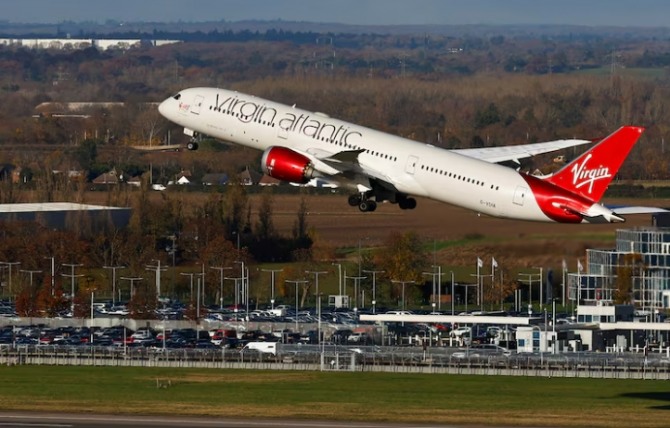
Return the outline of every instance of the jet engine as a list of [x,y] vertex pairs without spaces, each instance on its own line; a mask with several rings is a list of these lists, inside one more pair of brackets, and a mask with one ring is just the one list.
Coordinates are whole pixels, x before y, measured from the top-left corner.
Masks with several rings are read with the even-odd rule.
[[261,163],[262,170],[268,175],[279,180],[304,184],[314,177],[314,168],[310,160],[305,156],[285,147],[279,146],[270,146],[263,154]]

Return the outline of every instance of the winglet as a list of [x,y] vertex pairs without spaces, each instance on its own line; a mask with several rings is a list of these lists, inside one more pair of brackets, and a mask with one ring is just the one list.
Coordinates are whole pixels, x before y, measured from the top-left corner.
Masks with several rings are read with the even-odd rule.
[[632,148],[639,139],[644,130],[642,127],[624,126],[609,136],[554,174],[545,179],[549,182],[574,193],[578,194],[595,202],[599,201],[607,189],[611,181],[616,174]]

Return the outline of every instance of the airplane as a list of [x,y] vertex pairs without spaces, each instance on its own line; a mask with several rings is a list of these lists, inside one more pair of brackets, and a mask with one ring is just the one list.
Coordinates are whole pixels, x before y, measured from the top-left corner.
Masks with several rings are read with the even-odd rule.
[[200,87],[185,89],[163,101],[158,108],[161,115],[184,128],[184,133],[191,137],[187,149],[197,150],[199,139],[205,135],[263,151],[261,166],[264,173],[279,180],[304,184],[316,178],[352,190],[347,202],[365,212],[375,211],[378,202],[386,201],[397,204],[401,209],[415,209],[417,196],[426,197],[494,217],[545,222],[576,223],[600,223],[623,222],[621,215],[666,211],[655,207],[620,207],[613,210],[598,202],[644,129],[636,126],[623,126],[555,173],[541,177],[520,172],[498,162],[512,161],[565,148],[594,143],[590,140],[569,139],[511,146],[447,150],[332,118],[324,113],[310,111],[226,89]]

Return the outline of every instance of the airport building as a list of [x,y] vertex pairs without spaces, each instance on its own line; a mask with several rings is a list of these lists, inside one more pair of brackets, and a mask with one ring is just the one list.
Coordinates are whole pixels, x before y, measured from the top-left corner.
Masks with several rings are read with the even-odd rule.
[[126,226],[129,222],[131,214],[131,208],[104,206],[63,202],[55,202],[53,203],[30,203],[0,204],[0,221],[16,221],[35,222],[50,229],[67,230],[73,230],[77,228],[87,227],[91,230],[103,230],[107,228],[121,228]]
[[670,228],[647,227],[632,229],[621,229],[616,231],[616,248],[612,250],[588,249],[586,255],[586,267],[585,271],[568,274],[568,298],[577,305],[607,306],[620,303],[634,304],[638,314],[649,316],[656,314],[661,310],[670,308]]
[[152,40],[130,39],[99,39],[77,38],[0,38],[0,45],[7,46],[16,46],[25,47],[33,49],[75,50],[84,49],[94,47],[100,50],[110,50],[114,49],[121,50],[128,50],[134,48],[139,47],[144,43],[153,46],[161,46],[169,44],[181,43],[181,40]]

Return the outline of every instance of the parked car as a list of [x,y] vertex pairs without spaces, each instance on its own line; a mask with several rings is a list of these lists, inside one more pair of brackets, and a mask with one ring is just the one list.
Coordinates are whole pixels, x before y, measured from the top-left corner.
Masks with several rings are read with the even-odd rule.
[[455,338],[459,338],[463,336],[469,337],[470,336],[472,331],[471,327],[467,327],[463,326],[455,329],[450,332],[450,335]]

